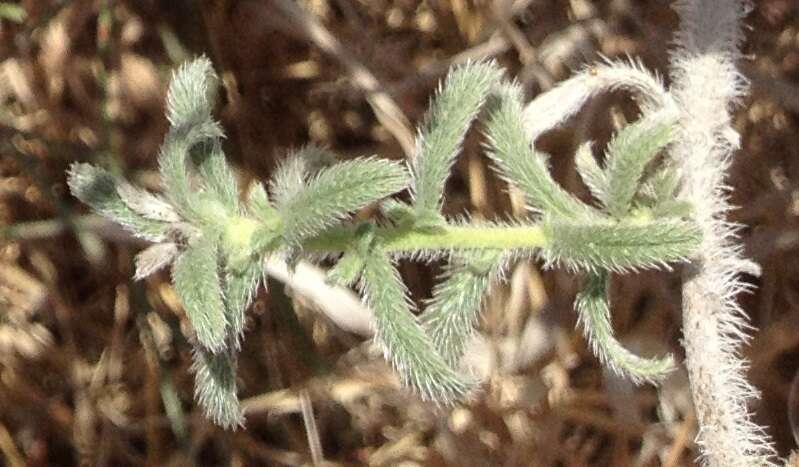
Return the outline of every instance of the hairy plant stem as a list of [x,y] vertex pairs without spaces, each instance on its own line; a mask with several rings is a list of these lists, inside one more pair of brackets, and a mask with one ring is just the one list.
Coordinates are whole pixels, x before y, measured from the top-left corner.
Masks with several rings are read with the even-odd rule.
[[686,268],[683,289],[683,329],[687,368],[700,429],[696,438],[702,453],[702,465],[709,467],[746,467],[774,465],[775,452],[769,436],[753,419],[748,402],[759,395],[745,378],[746,363],[741,354],[741,346],[748,340],[746,315],[736,300],[738,293],[749,288],[739,277],[742,272],[751,272],[758,268],[743,257],[736,227],[726,220],[726,214],[731,208],[725,179],[735,150],[740,146],[739,137],[732,126],[731,109],[745,93],[745,83],[736,69],[736,60],[740,58],[739,47],[743,39],[741,23],[749,7],[747,0],[680,0],[674,5],[682,20],[672,56],[673,95],[680,106],[679,135],[672,149],[672,155],[683,173],[682,197],[694,206],[694,217],[702,231],[701,254]]
[[[462,249],[500,250],[517,249],[532,249],[544,247],[548,241],[541,226],[477,226],[445,225],[437,228],[377,227],[374,233],[375,242],[387,253],[397,253]],[[309,252],[317,252],[342,251],[347,245],[352,245],[358,229],[357,228],[340,229],[307,241],[306,247]]]
[[[372,232],[375,244],[379,244],[382,251],[391,254],[430,252],[449,250],[529,250],[545,247],[548,241],[544,228],[538,225],[528,226],[504,226],[490,225],[482,226],[445,224],[437,227],[392,226],[376,226]],[[363,223],[350,226],[329,229],[322,234],[304,241],[302,245],[305,252],[322,254],[342,252],[357,242]],[[231,221],[226,227],[225,232],[230,246],[240,246],[249,244],[257,233],[260,223],[254,219],[242,217]],[[265,224],[275,226],[268,219]]]
[[[447,256],[454,251],[505,251],[526,256],[539,251],[551,260],[574,265],[569,249],[582,249],[578,255],[587,267],[607,267],[621,271],[651,263],[651,257],[637,257],[642,249],[653,247],[665,248],[664,252],[669,258],[663,261],[674,261],[686,257],[699,239],[691,229],[668,234],[671,238],[639,236],[648,229],[657,225],[659,221],[649,220],[648,214],[640,213],[618,222],[610,221],[582,226],[566,224],[564,230],[560,223],[547,221],[529,225],[480,225],[444,224],[433,226],[406,224],[377,225],[368,221],[328,229],[322,233],[303,240],[297,245],[306,253],[318,255],[334,254],[352,250],[354,245],[368,245],[367,249],[376,249],[393,256],[410,256],[429,259]],[[263,252],[274,251],[275,245],[280,243],[281,221],[269,216],[262,220],[245,217],[229,218],[223,229],[225,248],[235,258],[243,252]],[[588,225],[598,229],[592,234],[585,230]],[[598,254],[610,255],[604,261]]]

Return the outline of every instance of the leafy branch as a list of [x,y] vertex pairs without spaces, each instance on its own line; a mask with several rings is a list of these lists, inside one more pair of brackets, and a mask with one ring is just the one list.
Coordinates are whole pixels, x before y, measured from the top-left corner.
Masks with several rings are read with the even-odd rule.
[[[376,317],[376,339],[404,381],[424,397],[440,403],[449,403],[467,394],[475,384],[458,370],[465,343],[476,324],[484,295],[515,259],[535,258],[585,275],[585,284],[575,306],[592,347],[603,362],[636,381],[658,381],[673,367],[671,358],[651,360],[630,354],[612,335],[606,287],[609,274],[665,267],[692,257],[702,237],[683,204],[673,203],[678,178],[671,165],[656,158],[670,141],[674,119],[669,109],[647,113],[637,122],[621,130],[608,146],[604,169],[595,161],[588,145],[578,150],[578,169],[601,207],[587,204],[557,185],[549,173],[546,155],[534,149],[527,126],[530,116],[524,109],[521,90],[492,62],[471,63],[452,70],[436,96],[418,137],[416,155],[408,170],[401,164],[374,157],[338,162],[328,151],[311,146],[298,150],[282,164],[266,187],[257,182],[241,200],[235,175],[224,159],[221,126],[211,118],[216,79],[208,59],[200,58],[177,69],[167,99],[167,114],[171,125],[159,158],[164,195],[138,190],[102,169],[86,164],[73,164],[68,177],[72,193],[95,210],[155,244],[137,257],[137,279],[171,264],[173,284],[193,328],[196,398],[212,421],[229,428],[243,423],[236,392],[236,356],[244,326],[244,313],[261,281],[262,262],[276,254],[290,259],[328,257],[339,258],[328,279],[343,285],[357,285]],[[524,192],[530,215],[509,223],[467,223],[448,220],[442,214],[443,188],[466,132],[476,118],[483,118],[488,151],[498,174]],[[394,263],[400,257],[449,260],[449,265],[420,318],[415,315]],[[350,213],[378,202],[385,220],[348,221]],[[407,204],[390,197],[408,188],[412,197]]]

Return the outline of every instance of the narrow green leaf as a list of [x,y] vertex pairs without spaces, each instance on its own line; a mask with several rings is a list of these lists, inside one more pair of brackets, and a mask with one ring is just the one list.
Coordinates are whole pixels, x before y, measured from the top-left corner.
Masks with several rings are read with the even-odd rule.
[[454,368],[458,368],[466,344],[473,332],[479,318],[482,302],[494,276],[500,271],[500,252],[488,251],[461,252],[447,268],[433,290],[433,296],[421,317],[423,325],[430,338],[446,362]]
[[354,251],[348,251],[337,261],[335,266],[328,272],[326,279],[329,283],[343,287],[348,287],[352,285],[358,280],[364,265],[364,258],[358,253]]
[[228,324],[219,273],[218,254],[218,246],[215,241],[202,237],[193,241],[174,263],[172,272],[174,288],[196,333],[197,338],[201,345],[212,352],[219,352],[227,346]]
[[412,163],[413,183],[411,190],[416,214],[425,218],[440,212],[444,187],[467,130],[494,85],[498,83],[502,76],[502,70],[493,62],[479,62],[466,64],[455,68],[450,72],[437,95],[433,100],[423,126],[419,133],[416,143],[416,154]]
[[363,222],[356,228],[354,237],[344,251],[343,255],[336,264],[329,272],[326,279],[331,283],[344,287],[348,287],[354,284],[359,278],[364,266],[365,259],[373,253],[375,242],[375,234],[377,227],[375,223],[371,222]]
[[653,114],[621,129],[609,143],[607,151],[606,173],[608,181],[607,200],[607,207],[610,214],[617,218],[623,218],[631,207],[633,198],[638,191],[646,166],[656,157],[659,151],[671,141],[674,118],[665,114]]
[[640,195],[650,200],[650,204],[665,200],[674,200],[680,181],[679,173],[673,165],[669,164],[664,164],[644,180],[639,191]]
[[667,376],[674,368],[674,362],[671,355],[657,359],[649,359],[640,357],[632,353],[615,339],[611,324],[610,311],[607,295],[608,273],[603,273],[589,274],[584,278],[582,289],[578,294],[575,303],[579,318],[578,325],[582,326],[584,333],[596,356],[606,365],[619,375],[628,377],[637,384],[644,382],[655,382]]
[[664,217],[679,218],[689,218],[693,210],[691,203],[677,199],[666,199],[653,206],[652,211],[652,215],[656,218]]
[[274,199],[282,221],[284,239],[288,245],[298,245],[302,240],[315,235],[337,223],[351,212],[372,202],[377,201],[401,190],[407,186],[407,172],[400,164],[383,159],[365,158],[342,162],[320,171],[306,183],[304,188],[288,198],[281,197]]
[[310,175],[307,161],[300,150],[300,152],[292,154],[280,163],[269,184],[270,192],[272,196],[273,204],[277,206],[284,205],[297,196],[304,190],[306,182]]
[[602,205],[606,206],[608,193],[608,180],[606,174],[597,162],[592,152],[590,143],[585,143],[578,148],[575,159],[577,171],[584,183],[592,194]]
[[193,360],[192,369],[195,373],[195,398],[202,408],[205,415],[214,423],[226,429],[235,429],[243,426],[244,419],[237,395],[236,376],[236,357],[232,349],[227,349],[218,353],[213,353],[200,346],[195,346],[192,354]]
[[229,344],[237,351],[240,347],[240,343],[244,330],[246,310],[251,303],[263,275],[263,268],[262,261],[257,258],[252,258],[238,270],[227,265],[225,275],[226,318],[229,325]]
[[171,204],[161,197],[148,191],[136,187],[126,182],[120,182],[117,187],[117,192],[124,203],[132,210],[148,219],[169,223],[179,222],[181,218],[175,211]]
[[409,308],[405,287],[394,267],[387,258],[376,252],[365,260],[360,286],[368,306],[375,312],[376,339],[381,345],[385,355],[399,373],[403,382],[418,391],[423,398],[442,403],[449,403],[463,396],[470,389],[470,384],[450,366],[443,359]]
[[491,147],[489,154],[497,166],[501,175],[509,182],[519,187],[524,193],[529,207],[540,212],[545,212],[569,219],[596,217],[594,210],[566,191],[552,179],[543,154],[536,152],[531,146],[523,127],[522,92],[518,85],[507,84],[502,86],[491,106],[486,127],[486,131]]
[[271,207],[268,194],[263,184],[259,182],[253,182],[249,188],[247,196],[247,205],[249,213],[253,215],[257,215],[260,212],[271,209]]
[[321,170],[336,164],[337,158],[332,152],[314,145],[307,145],[291,153],[281,162],[271,180],[269,186],[275,205],[282,205],[295,197],[304,189],[308,179],[313,177]]
[[135,235],[153,242],[160,242],[167,238],[170,226],[168,223],[150,219],[136,212],[124,202],[119,192],[119,187],[124,183],[103,169],[84,163],[73,163],[68,174],[68,184],[73,195],[102,215],[107,217],[118,223]]
[[699,228],[692,222],[675,219],[661,219],[655,222],[641,223],[619,223],[604,221],[578,223],[546,219],[541,223],[549,243],[541,250],[541,254],[548,263],[561,264],[573,270],[591,271],[606,270],[621,272],[640,269],[667,268],[669,262],[684,261],[696,252],[700,242],[701,234]]
[[406,203],[392,198],[389,198],[380,203],[380,209],[383,214],[390,222],[399,227],[406,227],[414,224],[414,214],[413,207]]
[[189,62],[182,64],[173,75],[167,92],[167,117],[172,127],[177,128],[190,127],[210,119],[216,92],[216,76],[210,61],[206,56],[202,56]]
[[221,140],[213,139],[198,144],[191,152],[197,156],[193,163],[198,167],[202,182],[202,188],[211,193],[213,198],[224,206],[228,213],[240,213],[239,203],[238,182],[236,176],[227,162],[222,147]]
[[273,250],[280,235],[280,222],[279,214],[276,209],[271,206],[267,191],[262,183],[258,182],[254,182],[250,187],[247,196],[247,212],[251,215],[258,221],[259,225],[253,235],[251,243],[251,247],[253,251],[265,252],[269,250]]
[[216,223],[226,214],[223,205],[206,186],[196,186],[192,181],[191,173],[188,165],[190,152],[198,145],[212,144],[219,141],[223,135],[222,131],[216,122],[209,120],[203,124],[199,124],[187,130],[183,129],[172,129],[167,135],[159,153],[159,165],[164,191],[171,203],[183,218],[206,225]]
[[[181,66],[173,76],[167,95],[167,116],[172,126],[160,150],[159,164],[164,190],[173,205],[185,219],[207,225],[222,224],[226,214],[232,214],[230,206],[236,204],[238,194],[235,179],[225,161],[221,148],[221,140],[224,134],[218,123],[213,120],[212,111],[216,88],[216,80],[210,61],[203,56]],[[206,183],[195,186],[192,182],[189,161],[198,166],[199,173]]]

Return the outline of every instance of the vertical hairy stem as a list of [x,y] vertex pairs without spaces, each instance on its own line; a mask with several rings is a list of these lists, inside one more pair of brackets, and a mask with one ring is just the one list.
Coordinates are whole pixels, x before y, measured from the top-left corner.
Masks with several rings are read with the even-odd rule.
[[679,129],[672,155],[681,167],[683,178],[682,197],[694,206],[694,215],[704,234],[699,256],[687,267],[683,291],[684,339],[687,366],[700,429],[698,440],[701,447],[704,465],[717,467],[772,465],[774,451],[762,429],[753,422],[747,403],[758,395],[745,379],[740,347],[745,340],[746,318],[735,300],[737,293],[747,287],[738,279],[741,272],[753,270],[753,265],[742,257],[737,242],[736,227],[725,221],[725,214],[730,208],[724,179],[733,151],[739,147],[739,137],[730,124],[730,109],[745,91],[745,84],[734,65],[742,37],[740,23],[749,6],[745,0],[679,0],[675,7],[681,19],[676,48],[672,53],[673,93],[680,109]]

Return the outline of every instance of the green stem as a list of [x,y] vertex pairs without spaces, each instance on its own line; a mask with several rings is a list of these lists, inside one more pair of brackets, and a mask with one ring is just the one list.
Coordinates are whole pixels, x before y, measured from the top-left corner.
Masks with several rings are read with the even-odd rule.
[[[494,225],[478,226],[462,226],[446,225],[432,229],[415,229],[404,227],[379,226],[375,230],[375,237],[382,250],[388,253],[394,253],[449,250],[456,249],[506,250],[511,249],[534,249],[544,247],[547,243],[544,231],[540,226],[498,226]],[[344,250],[355,242],[357,228],[340,228],[331,230],[317,237],[310,239],[303,244],[306,251],[324,253]]]

